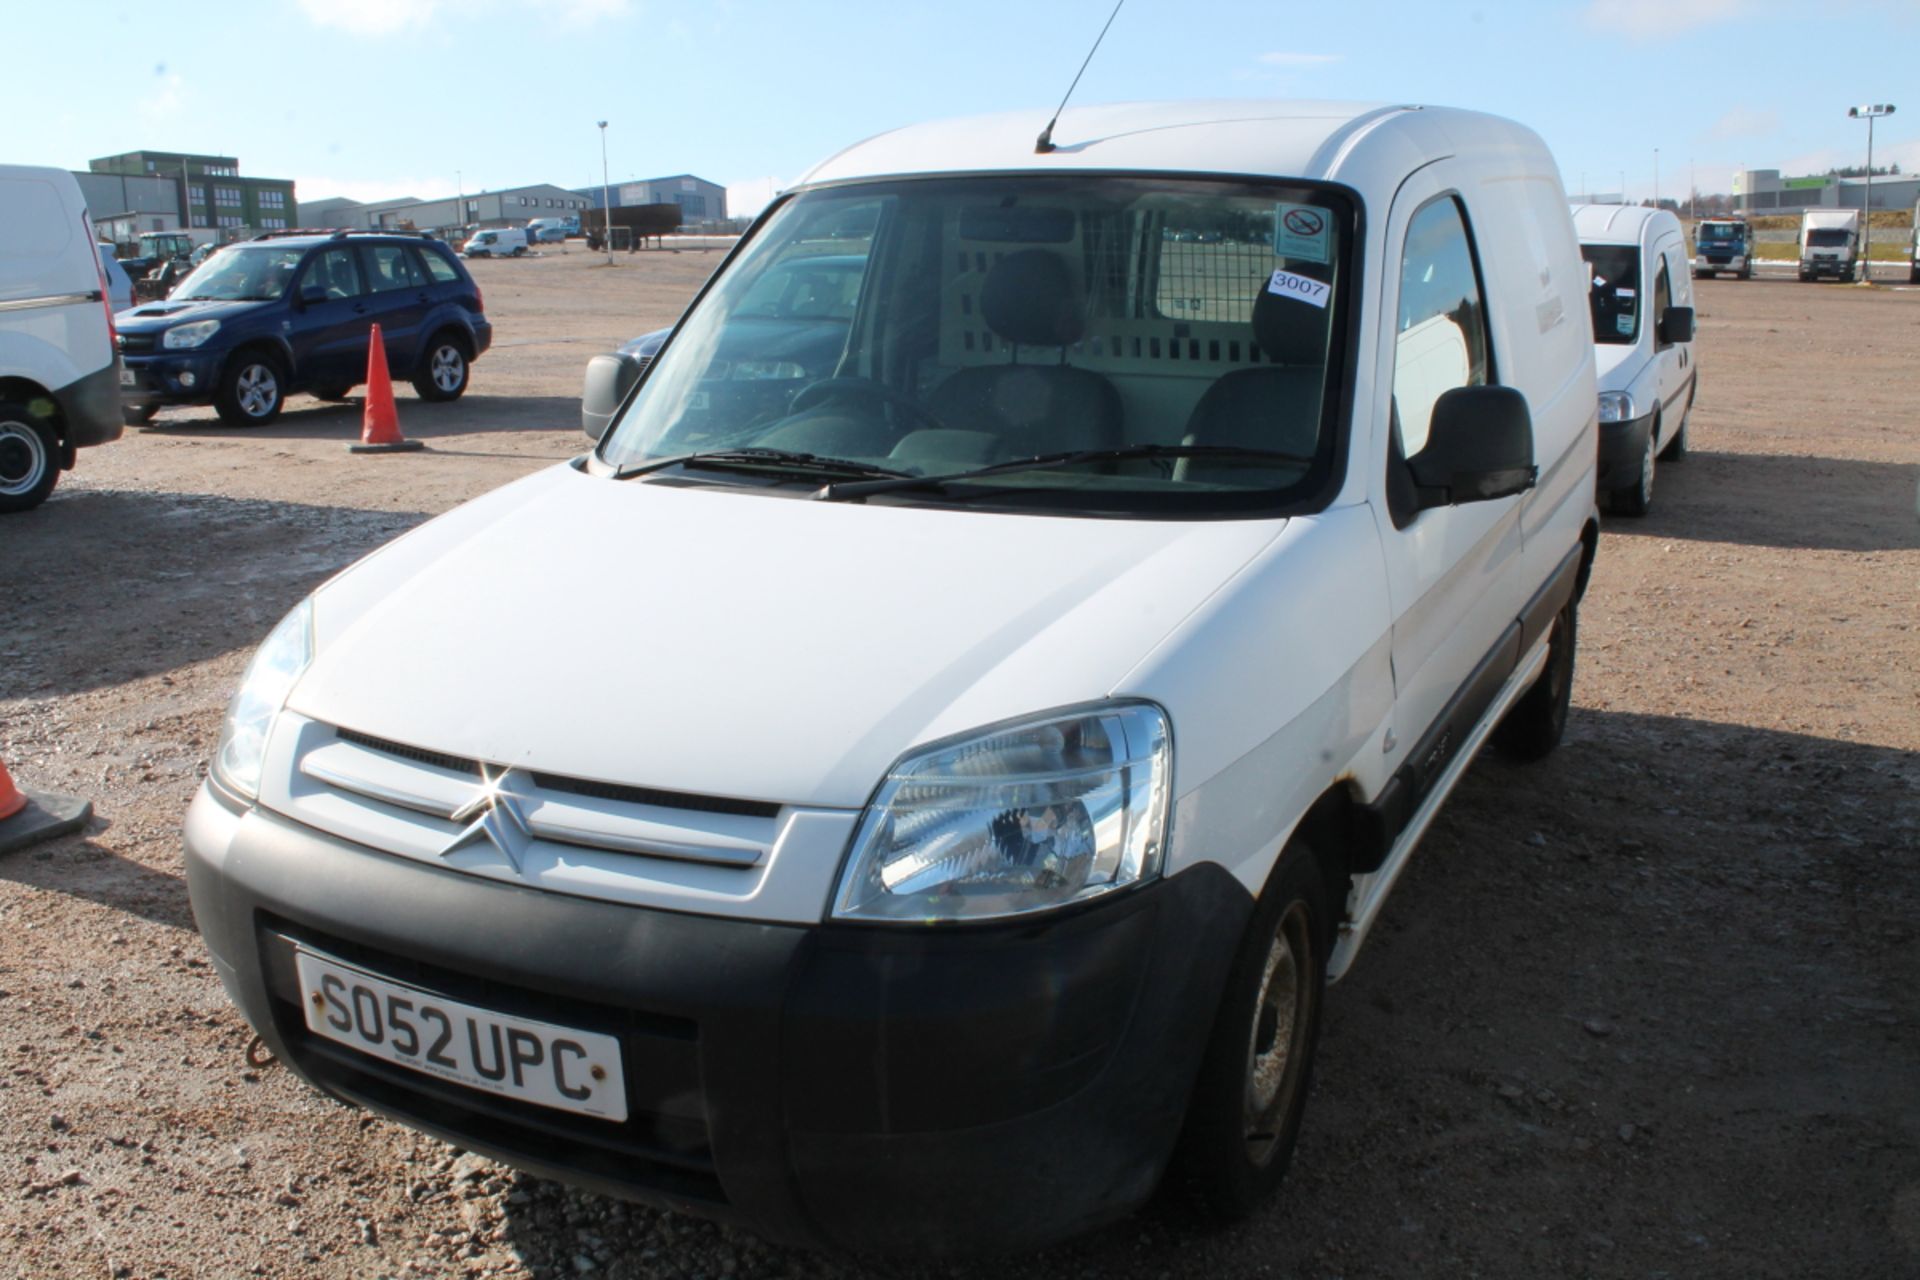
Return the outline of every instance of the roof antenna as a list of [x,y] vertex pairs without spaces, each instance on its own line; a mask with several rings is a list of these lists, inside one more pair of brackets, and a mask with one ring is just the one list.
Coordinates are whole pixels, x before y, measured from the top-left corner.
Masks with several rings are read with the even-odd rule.
[[1084,61],[1051,119],[1036,140],[1035,154],[1046,154],[1055,150],[1051,135],[1059,115],[1098,48],[1125,1],[1117,0],[1115,7]]

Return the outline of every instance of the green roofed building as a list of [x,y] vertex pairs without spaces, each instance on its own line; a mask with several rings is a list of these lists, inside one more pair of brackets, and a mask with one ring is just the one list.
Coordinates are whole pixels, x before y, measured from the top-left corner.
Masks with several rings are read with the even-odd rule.
[[241,176],[236,157],[152,151],[136,151],[88,161],[92,173],[171,179],[184,190],[183,216],[188,226],[219,229],[231,235],[290,228],[295,225],[295,184],[292,180]]

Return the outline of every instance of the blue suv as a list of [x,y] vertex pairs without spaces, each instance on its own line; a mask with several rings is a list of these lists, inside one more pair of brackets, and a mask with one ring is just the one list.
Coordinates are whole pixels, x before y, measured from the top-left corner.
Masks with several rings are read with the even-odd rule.
[[122,361],[121,399],[128,424],[143,425],[164,405],[212,403],[230,425],[260,425],[277,416],[288,393],[308,391],[325,399],[340,399],[365,380],[371,326],[380,324],[390,371],[410,380],[423,400],[457,399],[467,388],[471,364],[491,343],[480,289],[446,245],[418,233],[270,232],[213,254],[162,302],[143,305],[116,317]]

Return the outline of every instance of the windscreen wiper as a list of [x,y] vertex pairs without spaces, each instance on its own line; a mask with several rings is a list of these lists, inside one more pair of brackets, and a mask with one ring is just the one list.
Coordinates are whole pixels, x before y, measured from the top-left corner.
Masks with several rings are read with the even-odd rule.
[[1179,445],[1145,444],[1125,447],[1044,454],[951,473],[926,474],[828,484],[813,495],[816,500],[834,501],[923,488],[942,489],[952,483],[1020,471],[1049,469],[1080,464],[1146,459],[1181,459],[1204,458],[1278,462],[1305,467],[1313,465],[1313,456],[1260,448],[1220,445]]
[[911,473],[875,464],[799,451],[760,447],[745,447],[697,452],[652,460],[615,470],[612,479],[625,480],[677,465],[696,465],[704,467],[778,470],[881,478],[886,481],[915,479]]

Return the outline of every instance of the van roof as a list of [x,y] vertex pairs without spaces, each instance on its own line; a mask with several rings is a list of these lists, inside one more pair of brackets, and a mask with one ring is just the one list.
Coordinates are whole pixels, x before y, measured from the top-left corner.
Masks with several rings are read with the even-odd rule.
[[1572,207],[1573,222],[1578,239],[1586,244],[1642,244],[1649,223],[1663,219],[1672,223],[1671,230],[1680,231],[1678,220],[1670,211],[1633,205],[1580,204]]
[[[1522,138],[1550,166],[1543,145],[1525,128],[1495,117],[1455,109],[1386,104],[1315,101],[1222,100],[1218,101],[1129,103],[1072,108],[1062,113],[1051,135],[1055,151],[1036,155],[1034,142],[1049,118],[1045,109],[917,124],[872,137],[840,152],[811,169],[796,186],[893,175],[979,172],[1146,171],[1286,177],[1341,181],[1364,191],[1398,181],[1410,170],[1442,154],[1478,152],[1495,140],[1509,147]],[[1370,134],[1413,133],[1410,147],[1360,145]]]

